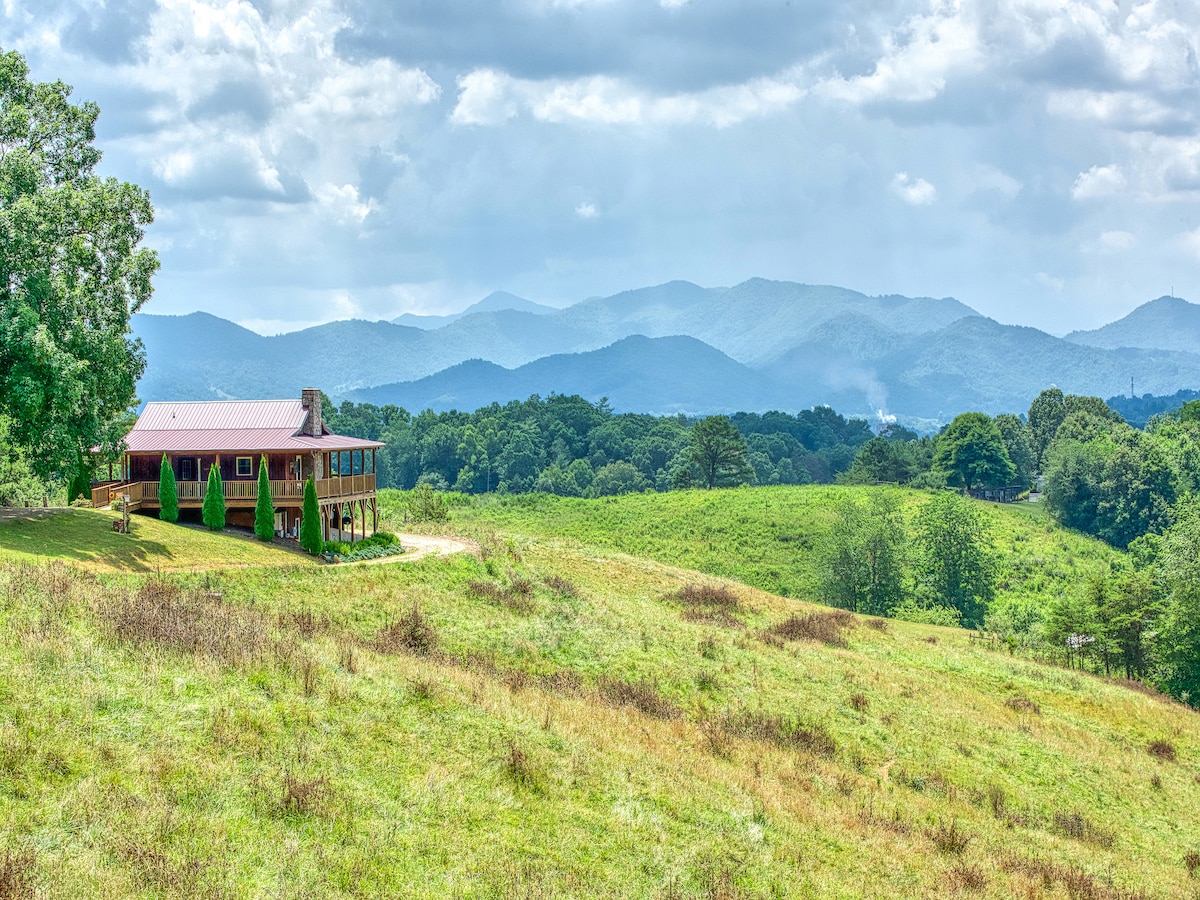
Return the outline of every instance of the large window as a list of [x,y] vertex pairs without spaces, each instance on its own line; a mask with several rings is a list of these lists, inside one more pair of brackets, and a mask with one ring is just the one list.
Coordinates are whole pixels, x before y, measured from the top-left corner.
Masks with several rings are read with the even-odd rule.
[[252,457],[236,457],[236,473],[238,477],[249,477],[253,474],[252,467],[253,462]]

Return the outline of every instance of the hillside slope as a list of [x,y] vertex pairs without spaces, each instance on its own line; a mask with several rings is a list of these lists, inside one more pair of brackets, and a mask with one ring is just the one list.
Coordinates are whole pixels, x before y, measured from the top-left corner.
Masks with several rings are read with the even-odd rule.
[[1161,699],[973,647],[961,631],[817,618],[823,640],[769,630],[810,608],[786,599],[593,547],[482,533],[480,555],[353,570],[247,570],[214,576],[98,581],[63,568],[0,567],[0,820],[5,821],[9,867],[46,897],[305,896],[873,897],[970,895],[1115,898],[1192,896],[1186,855],[1200,846],[1195,715]]

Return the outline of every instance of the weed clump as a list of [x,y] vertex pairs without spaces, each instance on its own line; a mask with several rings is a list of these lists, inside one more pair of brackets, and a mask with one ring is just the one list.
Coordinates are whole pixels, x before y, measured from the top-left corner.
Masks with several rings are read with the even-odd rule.
[[8,847],[0,857],[0,900],[32,900],[36,896],[35,885],[35,877],[37,862],[36,854],[31,850],[18,850]]
[[983,890],[987,884],[987,878],[982,868],[978,865],[969,864],[964,861],[959,861],[947,872],[947,882],[952,891],[976,891]]
[[1147,746],[1147,753],[1156,759],[1163,762],[1175,762],[1177,759],[1177,752],[1175,747],[1171,742],[1161,739],[1157,739],[1150,742]]
[[647,715],[664,720],[671,720],[680,718],[683,712],[673,703],[661,694],[657,681],[652,679],[645,679],[635,682],[606,676],[602,676],[598,684],[598,689],[601,699],[613,706],[626,706],[635,708]]
[[1052,829],[1061,835],[1106,849],[1111,848],[1115,843],[1115,835],[1110,831],[1095,824],[1078,811],[1055,812],[1052,817]]
[[1190,851],[1183,856],[1183,863],[1188,873],[1189,877],[1195,877],[1200,868],[1200,852]]
[[522,787],[534,787],[537,783],[537,774],[530,756],[513,740],[509,745],[508,750],[503,759],[504,771],[513,782]]
[[415,602],[410,610],[398,620],[382,628],[377,634],[372,644],[376,651],[387,654],[408,653],[424,656],[430,655],[436,651],[438,644],[438,638],[436,630],[422,614],[418,606]]
[[528,613],[534,610],[532,582],[520,576],[510,575],[509,585],[494,581],[472,580],[467,585],[468,594],[476,598],[495,605],[504,607],[519,613]]
[[732,733],[744,737],[769,742],[786,749],[796,749],[822,757],[833,757],[837,751],[837,742],[822,723],[808,724],[799,719],[756,711],[744,710],[725,719],[725,728]]
[[313,779],[304,779],[289,771],[284,773],[279,804],[280,812],[285,815],[291,814],[305,816],[318,812],[330,794],[328,779],[323,776]]
[[869,700],[863,693],[856,693],[850,696],[849,701],[850,706],[856,711],[861,713],[866,711],[869,706]]
[[725,627],[736,628],[742,626],[742,620],[736,615],[742,610],[742,604],[738,597],[724,585],[700,584],[688,584],[665,596],[665,600],[676,602],[684,606],[682,616],[686,621],[705,622]]
[[568,579],[555,575],[551,575],[542,580],[546,587],[563,597],[570,598],[578,598],[580,594],[578,587]]
[[1039,704],[1022,695],[1017,695],[1008,698],[1005,702],[1005,706],[1009,709],[1020,714],[1024,714],[1041,715],[1041,710]]
[[928,830],[927,834],[939,851],[950,854],[960,854],[966,849],[972,838],[959,828],[957,822],[953,821],[948,825],[940,819],[936,826]]
[[806,640],[822,642],[829,646],[848,647],[845,631],[856,626],[857,621],[851,613],[845,610],[836,609],[828,612],[814,612],[803,615],[793,615],[767,630],[767,635],[789,640]]

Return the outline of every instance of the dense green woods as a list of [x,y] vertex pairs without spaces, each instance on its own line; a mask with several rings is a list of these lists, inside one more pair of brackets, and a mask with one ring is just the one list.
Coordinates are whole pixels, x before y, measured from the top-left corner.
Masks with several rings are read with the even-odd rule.
[[578,396],[552,395],[502,405],[494,404],[471,413],[425,411],[415,416],[400,407],[345,402],[337,409],[329,402],[328,427],[341,433],[384,441],[378,464],[379,485],[407,489],[420,482],[465,493],[522,493],[537,491],[565,496],[608,496],[634,491],[747,484],[801,484],[830,481],[851,464],[859,447],[872,437],[865,419],[847,419],[825,406],[792,415],[780,412],[748,413],[702,419],[614,413],[603,400],[594,404]]

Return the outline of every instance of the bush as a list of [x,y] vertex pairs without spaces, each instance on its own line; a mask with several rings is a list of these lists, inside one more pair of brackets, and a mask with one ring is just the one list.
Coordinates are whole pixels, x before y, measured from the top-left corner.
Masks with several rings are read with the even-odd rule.
[[767,634],[788,640],[812,640],[821,642],[831,646],[846,647],[847,642],[844,631],[857,625],[855,617],[846,610],[833,610],[829,612],[814,612],[802,616],[794,614],[787,619],[768,629]]

